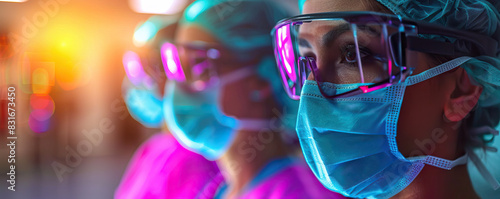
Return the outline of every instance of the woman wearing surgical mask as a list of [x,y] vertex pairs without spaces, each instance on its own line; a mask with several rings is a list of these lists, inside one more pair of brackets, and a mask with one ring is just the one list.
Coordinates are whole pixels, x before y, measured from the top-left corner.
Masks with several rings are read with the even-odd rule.
[[[500,16],[498,10],[487,1],[450,0],[446,1],[401,0],[360,0],[355,3],[350,0],[304,0],[299,3],[304,15],[282,20],[273,31],[275,52],[285,89],[291,98],[300,100],[298,115],[297,131],[305,157],[312,171],[325,187],[349,197],[364,198],[477,198],[478,194],[486,198],[499,198],[498,191],[492,195],[480,193],[476,194],[473,188],[478,183],[484,183],[492,191],[499,188],[498,177],[491,174],[499,169],[497,161],[492,169],[486,160],[477,155],[497,152],[490,144],[499,131],[493,129],[498,125],[500,113],[500,48]],[[469,172],[481,174],[480,182],[471,182]]]
[[275,23],[287,15],[277,4],[264,0],[222,1],[200,0],[195,2],[187,8],[180,23],[175,42],[164,44],[161,51],[166,74],[169,80],[165,88],[164,107],[165,118],[170,131],[183,146],[192,151],[202,155],[209,160],[216,160],[225,181],[209,183],[198,195],[203,198],[334,198],[340,196],[329,191],[318,182],[305,164],[293,157],[293,143],[289,144],[295,122],[297,103],[287,98],[286,93],[282,90],[280,81],[272,80],[277,73],[272,52],[270,32]]
[[[161,60],[159,53],[160,41],[170,40],[174,37],[177,25],[176,18],[172,17],[168,22],[168,18],[162,19],[167,26],[162,28],[155,38],[159,41],[153,41],[150,45],[139,50],[146,51],[140,54],[130,51],[126,52],[123,57],[123,64],[127,75],[124,80],[122,88],[123,96],[129,114],[138,122],[148,128],[163,130],[153,135],[138,148],[131,159],[118,188],[115,192],[114,199],[155,199],[196,198],[206,184],[220,178],[220,172],[215,162],[206,160],[203,156],[187,150],[179,144],[166,128],[163,113],[163,85],[165,85],[165,75],[162,71]],[[157,20],[153,16],[150,20]]]

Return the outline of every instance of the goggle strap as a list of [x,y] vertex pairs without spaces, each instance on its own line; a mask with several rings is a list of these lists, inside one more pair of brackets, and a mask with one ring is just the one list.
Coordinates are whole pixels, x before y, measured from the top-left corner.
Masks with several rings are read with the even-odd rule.
[[422,38],[421,38],[417,36],[411,36],[411,35],[406,37],[407,47],[410,50],[427,53],[443,55],[452,56],[456,56],[456,54],[454,46],[452,43]]

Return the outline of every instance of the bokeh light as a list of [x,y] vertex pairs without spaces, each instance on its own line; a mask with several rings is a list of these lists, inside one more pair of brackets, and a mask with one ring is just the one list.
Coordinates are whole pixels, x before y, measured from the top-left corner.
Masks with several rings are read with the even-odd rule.
[[163,66],[165,70],[165,72],[168,78],[174,80],[181,82],[186,80],[181,64],[178,51],[175,45],[167,42],[162,45],[161,51],[161,55]]
[[32,74],[32,85],[33,93],[38,94],[46,94],[50,93],[51,88],[49,84],[49,74],[47,70],[43,68],[38,68],[34,70]]
[[50,119],[42,120],[37,119],[37,116],[34,115],[37,113],[32,112],[29,117],[29,126],[32,131],[36,133],[44,133],[48,131],[49,129],[50,123]]
[[123,64],[128,78],[134,85],[139,86],[144,83],[147,79],[147,76],[141,63],[140,57],[136,53],[131,51],[128,51],[124,54],[123,59]]
[[31,111],[29,121],[29,125],[32,131],[38,133],[42,133],[47,131],[49,127],[51,117],[54,113],[55,109],[55,105],[53,100],[51,96],[38,94],[33,94],[30,98]]
[[141,47],[143,46],[157,34],[158,28],[154,23],[150,21],[147,21],[143,24],[135,31],[133,39],[134,45],[138,46],[136,47]]
[[31,95],[30,100],[30,104],[32,109],[35,110],[43,110],[47,112],[51,115],[54,113],[55,107],[54,102],[51,96],[47,95],[38,95],[34,94],[36,95]]
[[180,12],[185,7],[188,2],[188,0],[129,0],[129,4],[134,11],[139,13],[160,14],[175,14]]

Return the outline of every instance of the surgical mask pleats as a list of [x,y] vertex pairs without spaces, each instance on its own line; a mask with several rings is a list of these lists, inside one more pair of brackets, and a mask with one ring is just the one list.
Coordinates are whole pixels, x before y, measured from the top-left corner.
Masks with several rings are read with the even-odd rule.
[[174,135],[179,141],[183,145],[189,149],[198,153],[211,160],[217,159],[228,147],[233,137],[233,132],[236,127],[236,120],[223,114],[218,106],[218,88],[214,87],[215,90],[207,90],[200,92],[189,92],[183,89],[174,82],[169,82],[166,89],[165,95],[164,106],[165,118],[169,127]]
[[[450,169],[458,165],[465,164],[465,156],[453,161],[431,156],[427,156],[406,158],[399,152],[396,140],[397,130],[397,125],[405,90],[409,83],[414,84],[436,76],[457,67],[469,58],[458,58],[417,75],[408,77],[408,82],[404,82],[370,92],[347,97],[330,99],[324,97],[317,84],[313,81],[307,79],[302,89],[297,126],[297,130],[306,160],[319,180],[328,188],[349,197],[368,198],[388,198],[398,193],[405,188],[414,180],[425,164],[446,169]],[[359,87],[359,84],[334,84],[323,81],[321,90],[331,94],[347,92],[354,87]]]
[[247,66],[224,75],[218,78],[217,82],[207,87],[200,91],[189,90],[186,86],[174,81],[169,81],[165,89],[164,106],[164,111],[166,122],[173,134],[183,146],[202,155],[209,160],[213,160],[217,159],[227,150],[235,136],[235,131],[241,128],[248,128],[249,122],[262,128],[264,121],[246,121],[248,120],[240,121],[235,118],[226,115],[221,111],[222,107],[220,103],[221,91],[225,86],[239,80],[241,80],[255,73],[255,68],[252,66]]

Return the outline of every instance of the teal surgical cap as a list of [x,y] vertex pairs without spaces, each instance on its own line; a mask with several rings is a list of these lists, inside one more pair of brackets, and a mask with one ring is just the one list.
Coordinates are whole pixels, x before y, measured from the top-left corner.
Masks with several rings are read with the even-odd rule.
[[[259,75],[265,79],[271,84],[273,93],[278,102],[282,105],[284,109],[278,120],[289,130],[295,129],[296,114],[298,109],[298,102],[290,99],[283,88],[279,75],[274,58],[272,43],[272,38],[270,32],[278,21],[292,15],[283,6],[270,0],[197,0],[190,5],[186,10],[179,25],[197,25],[210,33],[217,38],[219,42],[227,48],[236,52],[241,52],[237,56],[242,60],[258,60],[259,62],[257,70]],[[256,101],[259,97],[259,93],[256,93]]]
[[[253,56],[257,56],[259,52],[257,49],[263,49],[272,50],[272,43],[270,33],[275,24],[281,19],[288,17],[289,13],[276,3],[269,0],[197,0],[188,7],[184,13],[181,25],[193,24],[203,28],[212,34],[225,46],[233,50],[244,51],[250,53],[246,58]],[[254,52],[248,52],[254,50]]]
[[[500,15],[497,8],[499,4],[494,5],[485,0],[437,0],[433,1],[425,0],[376,0],[397,15],[415,20],[425,21],[447,27],[479,33],[490,36],[498,42],[500,42]],[[474,128],[484,126],[496,127],[499,121],[500,101],[500,47],[495,57],[485,56],[476,57],[465,63],[460,67],[464,68],[472,79],[483,87],[483,92],[479,100],[477,109],[475,110],[471,119],[470,127]]]

